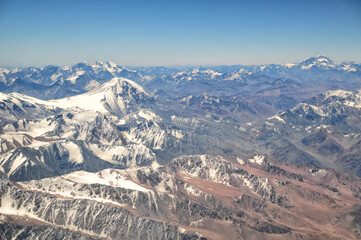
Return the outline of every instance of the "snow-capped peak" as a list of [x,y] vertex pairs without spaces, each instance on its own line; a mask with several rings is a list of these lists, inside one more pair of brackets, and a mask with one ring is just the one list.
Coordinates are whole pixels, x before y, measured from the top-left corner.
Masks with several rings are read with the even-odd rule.
[[111,61],[110,61],[106,63],[109,65],[107,66],[112,67],[117,67],[117,64]]
[[98,67],[114,68],[118,67],[119,66],[115,63],[111,61],[108,62],[96,61],[94,65],[91,66],[96,68],[96,67],[100,68]]
[[309,69],[315,66],[317,67],[330,68],[334,68],[335,66],[334,62],[330,59],[324,56],[320,55],[316,55],[300,63],[301,69]]
[[140,86],[134,82],[130,80],[123,78],[113,78],[113,79],[105,83],[98,88],[91,91],[87,93],[67,98],[57,100],[49,101],[53,105],[63,108],[68,108],[77,107],[85,110],[89,110],[98,111],[104,113],[110,112],[117,115],[121,114],[125,114],[129,109],[134,107],[138,107],[137,105],[153,100],[153,97],[149,94]]
[[318,60],[317,61],[321,62],[322,61],[327,61],[327,62],[331,61],[328,57],[318,54],[317,54],[314,56],[312,57]]
[[351,107],[357,108],[361,108],[361,92],[359,91],[351,91],[339,90],[336,90],[332,91],[328,91],[323,95],[325,95],[325,99],[332,99],[332,102],[337,102],[345,105]]

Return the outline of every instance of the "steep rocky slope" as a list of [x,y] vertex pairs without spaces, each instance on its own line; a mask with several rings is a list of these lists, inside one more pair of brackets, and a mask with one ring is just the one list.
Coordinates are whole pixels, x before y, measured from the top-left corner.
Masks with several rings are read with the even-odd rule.
[[265,152],[269,152],[270,156],[281,161],[297,164],[311,164],[338,169],[360,176],[361,176],[360,152],[361,130],[361,95],[359,91],[338,91],[329,91],[310,99],[304,103],[298,104],[294,107],[270,118],[265,121],[250,123],[246,131],[253,132],[256,140],[265,147]]
[[114,79],[87,93],[63,99],[45,101],[19,94],[3,94],[0,103],[5,106],[1,110],[3,114],[3,123],[0,127],[0,170],[7,174],[10,179],[20,181],[54,176],[77,170],[96,171],[106,168],[124,168],[137,165],[150,165],[154,162],[167,163],[175,157],[185,154],[238,154],[245,155],[250,153],[254,147],[251,141],[233,130],[233,127],[215,120],[196,117],[175,111],[168,106],[157,103],[154,97],[137,84],[132,81],[122,78]]
[[108,169],[95,173],[91,173],[80,171],[57,177],[21,182],[12,182],[4,179],[1,183],[1,206],[3,237],[7,234],[18,237],[36,235],[43,229],[42,236],[57,234],[63,236],[102,239],[355,239],[360,237],[360,223],[358,216],[361,206],[361,196],[360,179],[331,170],[312,167],[293,167],[275,162],[262,156],[255,156],[249,159],[214,157],[207,155],[180,156],[165,166],[139,167],[122,170]]

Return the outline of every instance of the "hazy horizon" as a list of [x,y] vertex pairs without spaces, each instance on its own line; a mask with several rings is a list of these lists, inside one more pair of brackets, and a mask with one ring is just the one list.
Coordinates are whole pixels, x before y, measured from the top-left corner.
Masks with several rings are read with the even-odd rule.
[[183,68],[190,67],[205,67],[226,66],[255,66],[264,65],[281,64],[279,65],[286,64],[297,64],[302,62],[310,58],[319,56],[323,56],[328,58],[335,63],[350,62],[360,63],[361,62],[353,61],[335,61],[331,58],[327,56],[320,54],[315,54],[299,61],[292,62],[290,61],[282,63],[275,63],[253,64],[205,64],[201,65],[195,64],[186,64],[164,65],[123,65],[116,63],[118,62],[110,61],[104,61],[96,60],[92,62],[88,61],[84,61],[76,62],[72,64],[58,65],[60,64],[54,64],[32,65],[26,65],[8,66],[4,66],[0,65],[0,67],[11,69],[18,68],[24,68],[29,67],[42,68],[48,66],[69,67],[70,67],[83,62],[88,64],[91,65],[96,64],[96,62],[104,62],[102,63],[112,62],[118,65],[119,66],[129,68],[138,68],[143,67],[147,68],[158,67],[175,68],[179,67],[180,68],[185,67]]

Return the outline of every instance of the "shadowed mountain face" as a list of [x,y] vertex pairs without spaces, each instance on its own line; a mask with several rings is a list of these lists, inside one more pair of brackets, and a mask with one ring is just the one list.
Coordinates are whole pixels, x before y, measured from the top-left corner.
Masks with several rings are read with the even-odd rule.
[[[59,90],[52,92],[53,100],[43,100],[18,93],[0,93],[0,238],[5,239],[63,238],[92,239],[356,239],[361,237],[360,221],[361,197],[361,151],[361,95],[359,91],[335,90],[316,95],[319,91],[335,87],[350,88],[357,85],[359,69],[357,64],[336,64],[324,57],[319,56],[296,65],[276,65],[244,67],[237,66],[190,69],[143,68],[129,70],[110,63],[78,64],[70,68],[45,67],[2,71],[3,89],[7,91],[16,86],[34,95],[43,93],[43,99],[49,99],[50,89],[57,85]],[[344,78],[331,86],[329,81],[318,79],[322,75],[326,77]],[[112,77],[124,74],[136,78],[137,82],[120,77]],[[156,90],[153,95],[146,89]],[[312,87],[316,79],[320,84]]]
[[308,163],[326,167],[330,167],[348,172],[356,175],[361,176],[360,152],[361,130],[361,95],[359,91],[339,91],[330,91],[310,99],[305,103],[301,103],[292,108],[270,118],[264,122],[262,121],[254,123],[247,131],[251,131],[256,132],[256,139],[260,143],[268,150],[271,156],[278,160],[295,164],[301,164]]
[[216,119],[223,118],[227,118],[242,122],[250,122],[274,115],[274,113],[291,107],[297,104],[298,102],[295,98],[282,95],[276,97],[246,96],[227,96],[221,97],[211,96],[204,94],[198,97],[192,95],[187,97],[174,99],[176,104],[177,104],[186,111],[189,111],[196,115],[207,115],[207,114]]

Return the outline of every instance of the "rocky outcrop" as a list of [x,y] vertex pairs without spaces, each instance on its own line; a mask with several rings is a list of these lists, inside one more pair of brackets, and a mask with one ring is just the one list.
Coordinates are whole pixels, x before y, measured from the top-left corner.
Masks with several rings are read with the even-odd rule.
[[[359,226],[354,205],[361,202],[350,189],[357,189],[360,179],[328,170],[305,167],[293,167],[278,163],[263,156],[255,156],[249,159],[215,157],[207,155],[180,156],[165,166],[141,167],[122,170],[108,169],[95,173],[80,171],[56,177],[22,182],[11,182],[7,180],[2,181],[0,195],[1,203],[0,212],[8,219],[16,219],[4,221],[34,232],[21,218],[25,217],[31,226],[41,225],[58,229],[63,234],[80,234],[85,237],[119,239],[247,239],[251,236],[267,239],[272,239],[275,233],[281,239],[317,238],[322,237],[337,238],[344,236],[350,238],[357,237]],[[330,233],[328,225],[336,229]],[[10,229],[20,229],[14,226]]]

